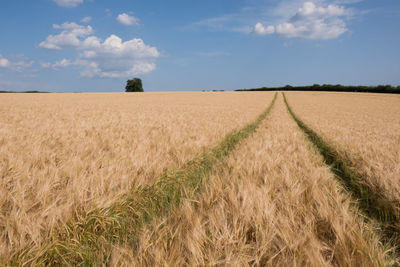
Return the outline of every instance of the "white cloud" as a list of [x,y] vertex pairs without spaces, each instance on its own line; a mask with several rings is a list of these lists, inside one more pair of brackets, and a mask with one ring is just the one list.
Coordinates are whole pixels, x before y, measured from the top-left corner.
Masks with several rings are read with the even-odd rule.
[[306,2],[302,5],[304,6],[300,8],[299,9],[297,13],[293,19],[296,20],[304,18],[314,17],[315,18],[323,18],[323,19],[332,17],[341,16],[347,15],[347,11],[344,7],[340,6],[333,5],[329,5],[326,7],[318,7],[312,2]]
[[84,37],[94,32],[91,26],[82,26],[77,24],[73,22],[71,23],[67,22],[61,25],[53,24],[53,28],[62,30],[61,34],[55,35],[49,35],[46,40],[40,43],[39,47],[51,50],[61,50],[67,47],[76,47],[80,46],[81,42],[79,37]]
[[74,64],[74,63],[69,60],[64,58],[64,59],[61,60],[54,63],[46,62],[40,62],[41,67],[44,68],[53,68],[55,70],[59,70],[60,68],[64,68]]
[[266,35],[275,33],[275,27],[271,25],[266,27],[263,26],[262,23],[258,22],[254,27],[254,32],[259,35]]
[[84,17],[81,21],[83,23],[89,23],[92,19],[92,17],[88,16]]
[[83,3],[83,0],[52,0],[58,5],[64,7],[74,7],[78,5]]
[[117,15],[117,21],[122,24],[127,25],[138,25],[139,23],[139,19],[133,16],[131,16],[125,13],[124,13]]
[[0,68],[3,68],[18,72],[22,72],[25,69],[31,67],[34,63],[34,61],[30,61],[23,56],[16,56],[11,59],[9,58],[3,57],[1,54],[0,56]]
[[66,59],[53,63],[42,63],[42,67],[47,68],[60,69],[58,68],[74,65],[82,68],[81,75],[89,77],[128,77],[136,75],[143,74],[153,71],[156,68],[155,61],[160,55],[157,48],[146,45],[141,38],[135,38],[130,40],[124,41],[119,37],[113,34],[103,41],[99,38],[93,35],[89,36],[94,30],[89,26],[85,27],[72,23],[65,23],[62,25],[54,25],[54,28],[63,30],[60,34],[48,37],[39,46],[46,49],[53,49],[60,50],[69,47],[73,47],[78,53],[77,59],[73,61]]
[[[223,15],[215,17],[204,19],[200,21],[195,22],[182,28],[184,30],[197,30],[203,28],[208,29],[212,31],[221,31],[238,32],[247,34],[252,33],[253,27],[249,26],[249,17],[251,18],[255,17],[254,10],[250,9],[246,9],[238,13],[228,14]],[[252,18],[250,23],[253,22]]]
[[269,35],[274,34],[292,38],[320,39],[323,40],[336,38],[348,30],[345,22],[359,12],[347,6],[364,0],[282,0],[280,1],[261,1],[266,3],[246,6],[240,9],[235,13],[225,14],[201,20],[188,25],[182,28],[184,30],[196,30],[204,28],[213,31],[221,31],[240,32],[246,34]]
[[69,67],[67,66],[71,65],[71,61],[67,59],[66,60],[65,58],[61,60],[56,62],[57,63],[53,64],[53,68],[57,69],[61,67]]
[[59,70],[57,69],[67,67],[74,64],[69,60],[64,58],[64,59],[54,62],[56,63],[46,62],[40,62],[41,67],[44,68],[53,68],[55,70]]
[[97,48],[101,46],[101,42],[99,38],[95,36],[92,36],[88,37],[84,40],[83,40],[81,48]]
[[8,59],[4,58],[3,59],[0,55],[0,67],[2,68],[6,68],[10,66],[10,61]]
[[92,77],[96,76],[103,77],[129,77],[135,75],[144,74],[152,71],[156,68],[154,61],[161,55],[155,47],[151,47],[145,44],[142,39],[137,38],[123,42],[122,39],[115,35],[111,35],[102,43],[97,39],[89,37],[83,42],[85,44],[83,53],[80,54],[76,63],[85,69],[80,73],[84,76]]
[[273,29],[275,29],[275,33],[289,38],[295,38],[315,39],[322,40],[333,39],[338,37],[348,30],[344,21],[341,17],[350,15],[351,12],[342,6],[332,5],[324,6],[317,6],[312,2],[306,2],[297,10],[296,14],[287,21],[274,26],[271,25],[266,27],[260,22],[254,26],[254,32],[260,35],[271,34]]

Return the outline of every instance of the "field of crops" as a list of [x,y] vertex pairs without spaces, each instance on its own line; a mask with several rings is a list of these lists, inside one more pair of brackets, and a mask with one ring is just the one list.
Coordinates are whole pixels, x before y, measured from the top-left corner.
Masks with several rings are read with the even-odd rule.
[[[286,105],[282,94],[271,92],[80,94],[0,94],[0,265],[62,265],[165,266],[198,265],[381,266],[398,264],[399,226],[392,220],[382,220],[381,213],[399,218],[400,176],[400,96],[372,94],[286,92]],[[365,185],[373,197],[368,206],[373,212],[369,213],[358,196],[331,167],[320,149],[304,130],[296,119],[313,129],[334,152],[334,157],[357,178],[354,183]],[[385,204],[389,211],[382,209],[378,202]]]
[[365,182],[385,196],[395,207],[400,216],[400,96],[396,95],[361,94],[350,93],[346,94],[334,93],[301,93],[293,92],[287,94],[293,108],[302,119],[308,125],[320,134],[336,148],[350,167],[360,173]]

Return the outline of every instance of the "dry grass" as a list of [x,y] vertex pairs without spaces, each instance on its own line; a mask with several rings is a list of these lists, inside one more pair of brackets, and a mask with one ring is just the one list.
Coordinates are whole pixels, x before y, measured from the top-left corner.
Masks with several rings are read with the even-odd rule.
[[371,188],[391,201],[397,210],[397,216],[400,216],[400,107],[400,97],[396,95],[341,93],[306,93],[292,92],[287,94],[290,103],[295,113],[309,126],[335,147],[351,168],[360,174]]
[[37,245],[45,243],[48,237],[77,213],[87,212],[95,207],[107,206],[128,190],[140,186],[153,183],[158,176],[168,168],[180,166],[208,147],[214,144],[225,134],[254,120],[271,101],[273,94],[255,93],[149,93],[145,94],[73,94],[19,95],[9,94],[0,96],[0,258],[18,251],[32,241]]
[[343,192],[327,167],[305,138],[287,112],[280,97],[270,116],[260,127],[255,134],[234,151],[225,164],[220,164],[206,183],[205,190],[194,199],[186,199],[181,207],[173,210],[167,218],[158,220],[146,228],[136,240],[130,240],[125,244],[114,248],[112,266],[131,266],[207,266],[211,265],[228,266],[266,265],[275,266],[381,266],[389,264],[387,254],[369,226],[364,223],[350,203],[349,196]]

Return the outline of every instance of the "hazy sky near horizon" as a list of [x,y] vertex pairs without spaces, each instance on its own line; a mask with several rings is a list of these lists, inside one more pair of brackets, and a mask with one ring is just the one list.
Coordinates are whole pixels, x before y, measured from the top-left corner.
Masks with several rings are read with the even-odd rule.
[[389,84],[400,85],[400,0],[282,0],[208,0],[194,1],[175,0],[170,1],[160,0],[135,1],[131,0],[1,0],[0,5],[0,90],[37,90],[57,92],[123,91],[127,78],[141,77],[146,91],[169,91],[253,88],[262,86],[301,85],[320,83],[363,85]]

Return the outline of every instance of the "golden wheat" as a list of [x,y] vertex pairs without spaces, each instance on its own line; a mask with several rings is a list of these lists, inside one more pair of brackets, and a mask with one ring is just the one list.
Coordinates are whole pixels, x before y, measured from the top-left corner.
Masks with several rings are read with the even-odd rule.
[[32,241],[37,245],[45,243],[48,237],[77,213],[108,205],[129,189],[152,183],[166,169],[179,166],[216,142],[227,133],[246,124],[257,116],[271,101],[273,94],[256,93],[179,93],[105,94],[0,94],[0,258],[19,250]]
[[400,215],[400,106],[400,97],[396,95],[370,94],[344,93],[308,93],[292,92],[287,94],[290,103],[294,111],[303,121],[326,139],[328,143],[336,147],[338,151],[350,166],[364,177],[366,183],[393,202],[397,210],[397,214]]
[[381,246],[371,227],[365,224],[360,216],[329,170],[290,117],[280,97],[269,118],[264,121],[257,132],[234,151],[225,164],[220,164],[206,182],[203,192],[194,199],[186,199],[180,207],[172,211],[167,218],[157,220],[145,229],[136,240],[130,240],[125,244],[114,248],[112,262],[113,266],[208,266],[212,265],[229,266],[267,265],[272,266],[383,266],[390,263],[387,253]]

